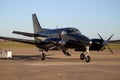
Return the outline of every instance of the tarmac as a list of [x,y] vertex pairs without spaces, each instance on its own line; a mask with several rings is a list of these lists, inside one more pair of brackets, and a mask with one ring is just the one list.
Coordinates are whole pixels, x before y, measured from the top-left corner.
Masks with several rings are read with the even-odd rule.
[[120,80],[120,50],[113,50],[114,52],[114,54],[110,53],[108,50],[97,52],[95,52],[91,51],[91,62],[89,63],[84,62],[86,61],[81,61],[79,58],[80,52],[76,52],[72,50],[69,51],[73,54],[69,57],[64,55],[61,51],[52,51],[46,52],[46,59],[45,61],[41,61],[40,59],[39,52],[37,48],[9,48],[6,50],[11,50],[13,53],[13,59],[9,60],[3,59],[0,60],[0,80]]

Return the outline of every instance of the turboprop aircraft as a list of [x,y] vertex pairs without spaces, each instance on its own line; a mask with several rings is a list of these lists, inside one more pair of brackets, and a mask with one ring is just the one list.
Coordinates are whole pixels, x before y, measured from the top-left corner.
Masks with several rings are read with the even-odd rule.
[[39,22],[35,13],[33,14],[32,15],[33,25],[34,33],[23,32],[19,31],[13,31],[13,33],[29,37],[33,37],[35,39],[33,40],[22,39],[16,38],[6,37],[0,36],[0,39],[8,40],[13,41],[24,43],[35,45],[38,49],[39,48],[40,53],[41,57],[41,60],[45,60],[45,53],[44,53],[45,51],[54,50],[60,50],[67,56],[71,56],[70,51],[69,53],[68,49],[74,49],[76,51],[82,51],[81,55],[80,53],[80,58],[81,60],[85,60],[86,62],[90,62],[91,58],[90,55],[89,50],[100,50],[106,45],[113,35],[106,41],[104,41],[100,35],[99,35],[101,39],[90,39],[81,33],[78,29],[71,27],[56,29],[46,29],[42,28]]

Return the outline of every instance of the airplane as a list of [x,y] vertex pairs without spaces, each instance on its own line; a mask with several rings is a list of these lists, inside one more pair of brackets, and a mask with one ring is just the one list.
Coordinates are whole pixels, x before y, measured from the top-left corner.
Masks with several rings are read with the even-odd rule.
[[[17,34],[29,37],[33,37],[35,39],[33,40],[23,39],[15,38],[0,36],[0,39],[8,40],[13,41],[34,45],[38,48],[39,48],[41,59],[41,60],[45,60],[46,57],[45,52],[45,51],[54,50],[60,50],[65,54],[63,55],[70,56],[71,56],[71,53],[67,50],[70,49],[74,49],[76,51],[82,51],[81,55],[80,53],[80,58],[81,60],[85,60],[86,62],[90,62],[91,60],[90,54],[90,50],[94,50],[97,51],[101,50],[105,48],[105,45],[107,45],[109,41],[112,37],[113,35],[106,41],[98,34],[101,39],[90,39],[86,36],[81,33],[78,29],[71,27],[55,29],[46,29],[42,28],[35,13],[33,14],[32,15],[33,27],[34,33],[23,32],[19,31],[13,31],[14,34]],[[113,51],[108,47],[111,52]]]
[[33,25],[34,33],[30,33],[17,31],[13,31],[13,33],[25,36],[32,37],[35,39],[33,40],[22,39],[16,38],[6,37],[0,36],[0,40],[1,39],[7,40],[20,42],[34,45],[38,48],[39,48],[39,49],[41,56],[41,60],[44,60],[45,59],[45,55],[44,51],[53,50],[62,50],[65,55],[67,56],[71,56],[70,52],[67,50],[70,48],[72,48],[76,50],[81,50],[86,54],[82,54],[82,56],[85,56],[85,60],[86,62],[90,62],[90,58],[89,49],[92,42],[91,42],[89,38],[82,34],[81,33],[78,29],[70,27],[66,28],[54,29],[46,29],[42,28],[39,22],[35,13],[33,14],[32,15]]

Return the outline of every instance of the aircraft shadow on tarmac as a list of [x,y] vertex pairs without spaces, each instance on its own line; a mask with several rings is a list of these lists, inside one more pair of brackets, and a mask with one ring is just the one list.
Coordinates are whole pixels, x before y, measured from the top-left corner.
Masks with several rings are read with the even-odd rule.
[[[12,59],[5,59],[8,60],[18,60],[31,61],[38,61],[36,60],[41,61],[40,55],[13,55]],[[47,62],[51,61],[58,62],[56,61],[60,62],[58,61],[63,62],[76,62],[81,61],[77,58],[57,58],[52,55],[54,54],[49,54],[51,55],[46,55],[46,60],[44,61],[49,61]]]
[[12,61],[13,60],[38,60],[40,57],[41,56],[35,55],[13,55]]
[[[13,60],[40,60],[41,59],[40,55],[13,55],[12,61]],[[49,55],[46,55],[46,59],[58,59],[56,58],[48,57],[51,56],[53,54]]]

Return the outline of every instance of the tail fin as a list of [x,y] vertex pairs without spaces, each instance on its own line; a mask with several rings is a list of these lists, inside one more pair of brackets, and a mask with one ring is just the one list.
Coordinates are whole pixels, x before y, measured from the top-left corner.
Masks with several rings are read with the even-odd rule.
[[32,14],[33,25],[34,33],[37,33],[41,31],[42,29],[37,18],[36,14],[34,14],[36,13]]

